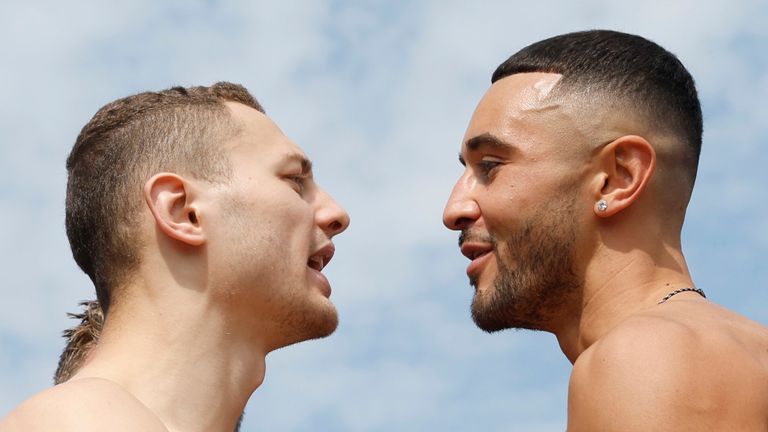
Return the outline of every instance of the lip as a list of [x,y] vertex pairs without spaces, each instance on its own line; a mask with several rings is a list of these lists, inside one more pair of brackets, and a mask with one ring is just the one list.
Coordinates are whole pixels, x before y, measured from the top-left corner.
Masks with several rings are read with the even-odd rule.
[[310,258],[319,256],[322,257],[323,264],[321,268],[317,269],[309,265],[309,258],[308,260],[307,267],[310,271],[311,277],[316,280],[324,297],[330,297],[332,291],[330,285],[330,283],[327,278],[322,272],[322,271],[332,259],[335,253],[335,246],[331,243],[327,243],[310,254]]
[[328,299],[331,295],[332,291],[330,285],[330,283],[326,277],[323,273],[315,269],[308,266],[308,268],[310,271],[311,278],[315,280],[320,289],[321,293]]
[[471,261],[466,270],[467,275],[472,279],[477,279],[479,275],[490,260],[492,256],[493,248],[491,244],[485,243],[477,243],[467,242],[461,245],[461,253]]
[[314,252],[310,254],[310,257],[321,256],[323,261],[323,265],[321,269],[313,269],[317,271],[321,271],[329,264],[333,257],[335,253],[335,247],[332,243],[328,243],[323,246],[319,248]]

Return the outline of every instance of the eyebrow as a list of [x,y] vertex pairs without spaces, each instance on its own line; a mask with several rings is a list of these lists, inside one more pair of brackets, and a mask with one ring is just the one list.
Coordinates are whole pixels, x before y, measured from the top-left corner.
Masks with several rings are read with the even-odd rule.
[[[513,148],[511,144],[506,142],[490,133],[487,132],[467,140],[465,144],[468,151],[476,151],[483,147],[488,147],[500,150],[509,150]],[[459,160],[462,165],[467,165],[461,152],[459,154]]]
[[301,154],[297,153],[293,153],[286,156],[288,162],[292,161],[296,161],[300,163],[302,168],[301,175],[307,175],[312,173],[312,168],[313,166],[311,161],[305,156]]

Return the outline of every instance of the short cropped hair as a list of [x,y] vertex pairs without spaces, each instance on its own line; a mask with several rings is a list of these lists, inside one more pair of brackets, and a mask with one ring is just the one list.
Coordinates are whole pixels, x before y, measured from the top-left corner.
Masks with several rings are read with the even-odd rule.
[[154,174],[165,171],[176,172],[213,182],[227,180],[230,170],[229,161],[221,143],[239,133],[240,127],[224,104],[228,101],[241,103],[263,113],[264,109],[243,86],[221,81],[209,87],[174,87],[160,92],[144,92],[114,101],[101,108],[82,129],[66,162],[68,177],[66,200],[66,230],[75,261],[94,283],[98,299],[106,315],[111,303],[114,289],[124,283],[140,262],[136,231],[143,184]]
[[60,357],[54,377],[54,384],[59,384],[67,381],[81,368],[86,358],[98,341],[100,336],[103,325],[103,316],[101,308],[98,301],[84,301],[79,304],[85,308],[80,314],[66,313],[70,318],[79,319],[80,323],[76,326],[64,331],[63,335],[67,341],[66,346]]
[[693,78],[676,56],[655,43],[639,36],[608,30],[592,30],[559,35],[530,45],[517,52],[499,66],[492,75],[492,83],[516,73],[540,72],[561,74],[562,78],[555,87],[552,95],[566,95],[587,90],[593,93],[603,92],[613,98],[621,100],[623,106],[631,110],[655,128],[671,134],[684,146],[686,169],[692,187],[695,179],[701,147],[703,124],[701,108]]

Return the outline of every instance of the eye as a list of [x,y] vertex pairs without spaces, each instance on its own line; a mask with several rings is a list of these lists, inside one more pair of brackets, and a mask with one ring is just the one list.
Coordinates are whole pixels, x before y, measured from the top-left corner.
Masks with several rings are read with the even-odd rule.
[[489,179],[493,176],[497,168],[503,164],[500,161],[484,159],[477,163],[477,170],[482,178]]
[[306,188],[307,177],[303,175],[290,175],[285,177],[288,180],[292,183],[295,190],[300,194],[302,194]]

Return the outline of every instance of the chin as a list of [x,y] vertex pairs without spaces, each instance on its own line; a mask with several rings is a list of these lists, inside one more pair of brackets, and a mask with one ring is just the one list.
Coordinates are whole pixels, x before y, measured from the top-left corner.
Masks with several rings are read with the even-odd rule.
[[338,326],[338,314],[333,304],[325,298],[322,306],[314,308],[311,312],[309,310],[305,315],[306,321],[304,327],[304,332],[307,336],[306,339],[314,339],[327,337],[333,333]]
[[334,306],[328,300],[326,304],[302,311],[296,311],[282,324],[283,333],[285,342],[281,346],[287,346],[308,340],[324,338],[331,335],[335,331],[338,326],[338,315]]
[[494,309],[487,299],[478,292],[474,297],[471,306],[471,315],[474,322],[480,329],[486,332],[491,333],[510,328],[507,324],[500,316],[502,312],[494,310]]
[[326,319],[323,323],[316,326],[315,330],[315,336],[308,339],[313,339],[324,338],[329,336],[334,333],[338,326],[338,317],[334,310],[333,316]]
[[512,328],[529,328],[517,315],[515,306],[508,298],[504,298],[499,291],[499,287],[494,284],[479,285],[471,302],[471,315],[474,322],[480,329],[488,333],[492,333]]

